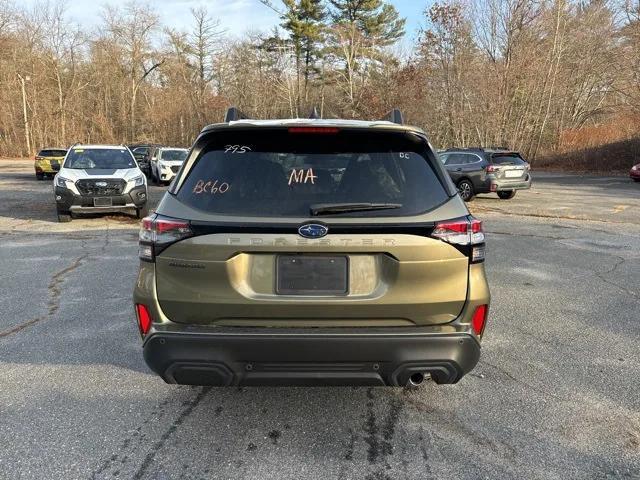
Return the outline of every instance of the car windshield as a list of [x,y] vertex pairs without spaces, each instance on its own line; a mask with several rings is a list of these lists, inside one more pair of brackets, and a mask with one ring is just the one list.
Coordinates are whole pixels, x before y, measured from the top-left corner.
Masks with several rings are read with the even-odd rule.
[[493,164],[500,165],[524,165],[526,162],[519,155],[515,154],[492,154],[492,160]]
[[44,149],[46,150],[41,150],[38,154],[38,156],[45,157],[64,157],[66,154],[66,150],[50,149]]
[[178,161],[183,162],[186,158],[188,151],[184,149],[173,149],[169,150],[162,150],[160,156],[160,160],[171,161]]
[[309,216],[320,204],[324,215],[360,216],[383,216],[416,215],[430,210],[448,200],[448,194],[432,163],[437,161],[422,138],[412,133],[362,130],[331,130],[312,133],[307,130],[263,129],[250,131],[215,132],[195,162],[177,193],[178,199],[195,208],[219,215],[268,216]]
[[70,151],[64,164],[64,168],[92,170],[90,169],[124,169],[135,168],[136,164],[132,156],[127,149],[112,148],[108,149],[88,148],[75,148]]

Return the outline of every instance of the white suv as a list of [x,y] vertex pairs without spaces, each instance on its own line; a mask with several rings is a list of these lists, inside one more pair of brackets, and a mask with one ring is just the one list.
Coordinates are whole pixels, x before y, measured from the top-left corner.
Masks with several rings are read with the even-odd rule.
[[188,149],[163,147],[157,150],[155,157],[151,159],[150,169],[151,177],[155,182],[167,184],[174,178],[182,165],[188,154]]
[[138,218],[142,218],[148,214],[147,198],[148,199],[146,178],[129,149],[122,145],[75,145],[68,150],[61,168],[54,178],[54,189],[58,218],[60,222],[70,222],[72,213],[95,213],[118,212],[135,213]]

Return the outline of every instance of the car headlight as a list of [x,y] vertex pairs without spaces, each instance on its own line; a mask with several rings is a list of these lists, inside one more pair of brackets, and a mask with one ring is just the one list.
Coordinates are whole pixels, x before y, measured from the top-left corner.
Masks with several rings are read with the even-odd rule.
[[72,183],[70,184],[74,183],[70,180],[65,178],[58,175],[56,178],[55,182],[56,186],[63,188],[68,188],[67,186],[67,182]]
[[631,170],[635,170],[634,171],[639,169],[639,166],[638,165],[634,165],[631,169]]
[[138,176],[131,180],[134,182],[134,186],[140,186],[144,185],[144,176]]

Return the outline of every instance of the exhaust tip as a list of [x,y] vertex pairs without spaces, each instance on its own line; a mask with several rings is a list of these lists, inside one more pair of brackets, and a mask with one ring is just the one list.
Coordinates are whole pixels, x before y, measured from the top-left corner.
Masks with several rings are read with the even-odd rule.
[[419,372],[417,372],[412,374],[409,378],[408,382],[408,386],[415,387],[420,386],[423,382],[425,377],[423,373]]

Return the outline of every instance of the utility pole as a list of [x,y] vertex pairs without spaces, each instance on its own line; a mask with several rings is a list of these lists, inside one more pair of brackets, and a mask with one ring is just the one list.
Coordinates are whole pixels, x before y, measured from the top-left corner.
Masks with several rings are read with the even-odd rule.
[[24,77],[18,73],[17,74],[21,84],[22,95],[23,105],[23,113],[25,133],[26,144],[27,150],[27,156],[30,156],[32,152],[31,148],[30,129],[29,125],[27,107],[26,91],[25,82],[31,80],[29,76]]

